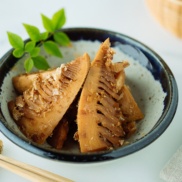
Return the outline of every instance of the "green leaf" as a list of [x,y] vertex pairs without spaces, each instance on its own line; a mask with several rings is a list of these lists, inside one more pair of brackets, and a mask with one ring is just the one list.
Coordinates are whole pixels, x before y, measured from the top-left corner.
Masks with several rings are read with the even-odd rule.
[[24,43],[22,39],[19,35],[9,32],[7,32],[9,41],[13,48],[23,49],[24,47]]
[[54,30],[58,30],[58,29],[62,28],[62,27],[65,23],[66,22],[66,18],[64,9],[62,9],[58,11],[53,15],[52,20],[52,22],[54,26]]
[[47,70],[49,67],[50,69],[50,67],[45,58],[41,56],[38,56],[33,58],[34,64],[35,67],[40,70]]
[[47,41],[43,44],[44,48],[44,49],[48,54],[56,56],[62,58],[62,55],[60,51],[59,47],[55,42],[51,41]]
[[56,42],[62,46],[68,46],[70,44],[70,40],[68,36],[63,32],[55,32],[54,36],[53,37]]
[[54,27],[52,23],[52,20],[50,19],[46,16],[42,14],[41,14],[43,25],[45,29],[49,32],[54,32]]
[[27,52],[31,52],[35,47],[35,41],[30,41],[26,43],[25,46],[25,51]]
[[13,55],[17,58],[18,58],[22,57],[24,53],[24,49],[21,49],[17,48],[13,51]]
[[40,40],[46,40],[48,38],[49,34],[49,32],[43,32],[45,33],[41,33],[40,36]]
[[32,59],[32,58],[29,57],[29,58],[24,61],[24,67],[26,71],[26,72],[30,72],[32,69],[34,65],[34,63]]
[[39,55],[40,51],[40,48],[39,47],[35,47],[30,53],[31,57],[35,57]]
[[34,42],[38,42],[40,39],[40,32],[38,28],[34,26],[26,24],[23,24],[31,40],[36,41]]

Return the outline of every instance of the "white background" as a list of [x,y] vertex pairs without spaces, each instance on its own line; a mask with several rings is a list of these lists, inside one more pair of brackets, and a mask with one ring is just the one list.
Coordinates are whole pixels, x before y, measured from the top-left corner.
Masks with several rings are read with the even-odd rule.
[[[171,34],[160,26],[149,13],[144,0],[94,0],[90,1],[82,0],[0,0],[0,57],[2,57],[11,47],[8,42],[6,31],[10,31],[19,34],[25,39],[28,37],[22,25],[24,23],[36,25],[43,31],[40,14],[42,13],[50,17],[51,17],[53,13],[62,8],[66,9],[67,22],[65,27],[92,27],[113,30],[130,36],[142,42],[150,47],[154,50],[164,59],[171,69],[176,78],[179,90],[179,94],[181,94],[182,88],[181,70],[182,66],[182,41]],[[14,158],[18,160],[53,172],[79,182],[108,182],[121,181],[134,182],[138,181],[143,182],[159,182],[163,181],[159,177],[159,173],[166,163],[172,156],[182,143],[182,121],[180,116],[180,112],[182,108],[181,98],[179,98],[179,104],[177,112],[171,124],[161,137],[147,147],[138,152],[111,162],[89,165],[68,164],[68,163],[53,161],[36,156],[18,147],[7,139],[0,132],[0,139],[2,139],[4,143],[4,148],[3,155]],[[1,168],[0,169],[0,182],[8,182],[12,181],[17,182],[25,182],[26,180]]]

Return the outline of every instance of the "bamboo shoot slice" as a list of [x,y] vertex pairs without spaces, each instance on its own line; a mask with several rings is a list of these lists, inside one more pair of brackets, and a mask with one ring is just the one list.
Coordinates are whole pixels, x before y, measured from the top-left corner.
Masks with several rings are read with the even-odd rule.
[[50,136],[54,129],[62,118],[65,113],[75,98],[81,87],[85,79],[89,69],[90,65],[90,59],[88,54],[84,54],[84,55],[69,63],[65,64],[51,72],[51,74],[47,74],[47,76],[41,76],[41,72],[36,78],[33,82],[31,87],[23,92],[23,95],[19,96],[14,100],[9,102],[9,109],[12,116],[18,126],[24,135],[31,140],[39,144],[44,143],[48,136]]

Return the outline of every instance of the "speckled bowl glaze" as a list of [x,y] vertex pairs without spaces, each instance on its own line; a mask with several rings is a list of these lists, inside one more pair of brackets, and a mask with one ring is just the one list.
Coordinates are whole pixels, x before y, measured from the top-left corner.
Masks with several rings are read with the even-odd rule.
[[[95,41],[102,42],[109,37],[111,42],[111,46],[116,47],[126,55],[134,60],[133,65],[138,64],[147,71],[142,73],[142,77],[149,77],[144,73],[148,72],[154,81],[149,84],[145,84],[141,87],[136,83],[132,85],[132,76],[127,82],[133,90],[135,98],[141,96],[137,101],[139,105],[141,105],[145,115],[145,119],[138,124],[138,131],[133,137],[129,139],[128,144],[117,149],[113,150],[83,154],[79,152],[78,144],[73,141],[71,149],[70,145],[64,147],[64,149],[59,151],[54,149],[47,145],[37,145],[27,140],[17,129],[15,124],[10,123],[10,119],[7,119],[6,114],[3,109],[6,104],[6,102],[2,92],[5,79],[8,73],[12,71],[15,64],[18,60],[12,56],[12,50],[8,51],[1,59],[0,64],[0,76],[1,96],[0,100],[1,104],[0,121],[0,129],[3,134],[14,143],[26,150],[37,155],[54,160],[67,161],[65,162],[83,163],[105,161],[116,159],[138,151],[147,146],[157,139],[166,129],[172,121],[175,114],[178,102],[178,91],[175,79],[170,69],[162,58],[149,48],[140,42],[120,33],[100,29],[88,28],[68,28],[63,30],[70,38],[73,42],[82,40],[89,41]],[[165,96],[159,99],[157,97],[156,100],[162,99],[162,104],[156,101],[155,103],[149,100],[152,100],[150,96],[148,100],[143,98],[142,96],[145,91],[144,88],[149,90],[156,86],[152,84],[156,82],[160,86],[161,90]],[[161,113],[156,117],[149,127],[147,123],[149,123],[148,118],[147,108],[149,109],[150,117],[155,115],[158,105],[162,105]],[[154,90],[152,95],[160,97],[160,95]],[[132,68],[137,70],[137,67]],[[135,71],[140,73],[140,70]]]

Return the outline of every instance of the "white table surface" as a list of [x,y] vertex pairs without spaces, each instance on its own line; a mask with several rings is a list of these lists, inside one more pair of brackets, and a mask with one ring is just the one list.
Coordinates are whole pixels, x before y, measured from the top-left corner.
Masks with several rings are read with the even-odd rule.
[[[0,0],[0,57],[2,57],[5,52],[11,48],[7,38],[6,31],[10,31],[18,34],[27,39],[27,35],[21,23],[26,23],[38,26],[43,31],[40,15],[42,13],[50,17],[53,13],[62,8],[66,9],[67,22],[65,27],[93,27],[107,29],[123,33],[143,42],[154,50],[164,59],[171,69],[176,78],[180,95],[182,90],[182,41],[171,34],[161,27],[151,16],[147,8],[144,0],[93,0],[91,1],[81,0]],[[166,163],[180,146],[182,143],[182,121],[180,116],[180,112],[182,109],[182,101],[179,97],[179,105],[175,116],[171,124],[163,134],[154,142],[147,147],[131,155],[109,162],[90,165],[84,165],[72,164],[61,162],[52,161],[32,154],[18,147],[10,141],[0,132],[0,138],[4,143],[4,148],[3,155],[7,156],[32,165],[48,170],[76,181],[77,182],[117,182],[121,181],[134,182],[138,181],[143,182],[159,182],[163,181],[159,177],[159,173]],[[0,169],[0,182],[8,182],[12,181],[17,182],[23,182],[28,181],[20,177],[1,168]]]

